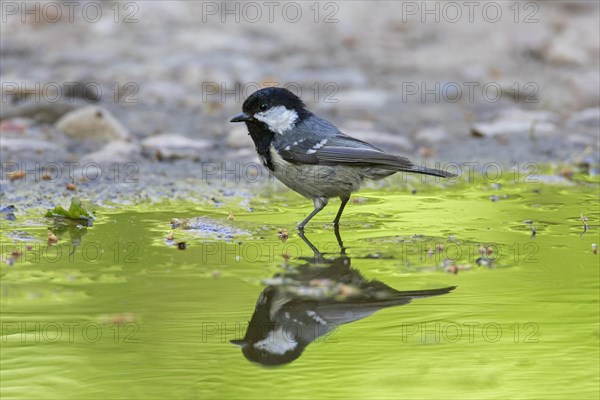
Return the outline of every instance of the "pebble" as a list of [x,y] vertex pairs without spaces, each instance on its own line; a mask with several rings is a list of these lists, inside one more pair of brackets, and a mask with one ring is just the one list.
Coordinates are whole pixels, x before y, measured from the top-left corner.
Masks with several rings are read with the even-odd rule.
[[68,102],[66,101],[59,101],[55,103],[46,102],[24,101],[26,102],[10,103],[8,102],[3,104],[2,117],[3,120],[11,118],[25,118],[33,120],[38,123],[43,123],[52,124],[68,113],[88,103],[81,101]]
[[574,126],[579,125],[587,127],[593,127],[597,128],[600,124],[600,108],[587,108],[583,110],[576,113],[569,118],[567,122],[567,126]]
[[530,135],[541,136],[551,134],[555,132],[557,127],[556,122],[557,118],[553,113],[517,110],[510,110],[504,112],[491,122],[480,122],[472,124],[471,134],[476,137],[492,137],[500,135]]
[[166,160],[187,159],[198,160],[202,159],[209,150],[215,146],[214,141],[203,139],[192,139],[177,133],[166,133],[144,139],[141,143],[144,153],[151,156],[156,156],[159,160],[168,159]]
[[60,146],[48,141],[37,139],[6,138],[2,137],[0,144],[0,149],[3,153],[3,157],[11,153],[21,153],[29,151],[38,152],[56,152],[60,151]]
[[134,159],[134,155],[140,152],[139,144],[121,140],[108,143],[98,151],[86,155],[81,158],[81,162],[82,164],[94,162],[99,164],[118,163],[125,163]]
[[579,38],[577,36],[577,32],[570,30],[563,33],[564,34],[555,37],[547,48],[544,54],[545,58],[551,63],[557,65],[568,65],[583,66],[588,63],[588,55],[584,48],[578,45]]
[[123,140],[128,139],[130,135],[126,128],[107,110],[96,106],[88,106],[72,111],[65,115],[56,122],[55,127],[59,130],[67,134],[75,140],[91,140],[97,142],[107,142],[113,140]]

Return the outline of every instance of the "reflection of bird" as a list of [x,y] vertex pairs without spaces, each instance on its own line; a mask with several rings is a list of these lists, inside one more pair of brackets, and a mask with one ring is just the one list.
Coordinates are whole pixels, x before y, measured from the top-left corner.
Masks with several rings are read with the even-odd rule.
[[358,190],[364,179],[381,179],[400,171],[444,177],[451,177],[455,175],[444,171],[417,166],[404,157],[391,155],[365,142],[346,135],[331,123],[311,113],[305,106],[301,99],[286,89],[271,87],[255,91],[243,104],[242,113],[232,118],[230,122],[245,122],[256,148],[257,153],[265,166],[282,182],[293,190],[314,201],[314,211],[297,226],[301,230],[310,219],[324,208],[331,197],[340,197],[341,204],[333,224],[338,225],[345,206],[349,200],[351,193]]
[[[244,338],[231,342],[241,347],[244,355],[248,360],[265,365],[275,365],[288,363],[299,357],[307,345],[341,325],[362,319],[384,308],[407,304],[413,299],[446,294],[456,287],[409,291],[398,291],[377,280],[367,281],[359,271],[350,267],[350,258],[344,255],[331,260],[324,260],[318,253],[316,257],[294,270],[279,274],[270,280],[270,284],[260,295]],[[314,264],[315,258],[320,264]]]

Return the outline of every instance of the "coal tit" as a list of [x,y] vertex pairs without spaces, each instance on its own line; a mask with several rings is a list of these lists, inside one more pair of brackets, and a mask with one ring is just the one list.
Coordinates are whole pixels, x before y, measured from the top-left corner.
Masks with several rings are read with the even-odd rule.
[[301,99],[285,88],[271,87],[257,90],[244,101],[242,108],[242,113],[232,118],[229,122],[245,122],[259,157],[264,165],[284,184],[300,194],[314,200],[314,210],[297,226],[300,231],[309,221],[326,206],[330,198],[339,197],[342,203],[333,222],[334,226],[338,225],[344,209],[352,193],[358,190],[364,179],[381,179],[400,171],[444,177],[451,177],[455,175],[444,171],[417,166],[404,157],[391,155],[367,143],[344,134],[337,127],[307,110]]
[[335,331],[342,325],[363,319],[378,311],[389,307],[405,305],[415,299],[446,294],[454,290],[455,286],[423,290],[399,291],[377,280],[367,280],[357,269],[351,268],[350,257],[343,254],[332,259],[325,258],[321,253],[315,253],[315,258],[300,258],[306,262],[298,267],[276,275],[268,281],[269,285],[260,295],[243,339],[232,340],[231,343],[240,346],[243,354],[248,360],[268,366],[290,363],[299,357],[310,343],[325,335]]

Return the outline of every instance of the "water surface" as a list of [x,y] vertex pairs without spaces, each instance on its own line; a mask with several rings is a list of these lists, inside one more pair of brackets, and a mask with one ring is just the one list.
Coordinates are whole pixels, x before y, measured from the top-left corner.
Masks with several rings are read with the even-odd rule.
[[[15,221],[2,220],[2,398],[147,398],[170,397],[201,398],[510,398],[597,398],[599,381],[599,256],[592,253],[592,244],[598,244],[598,187],[596,183],[554,184],[504,182],[501,186],[479,183],[446,187],[415,185],[417,193],[388,189],[366,189],[346,208],[341,233],[350,265],[366,279],[376,280],[400,292],[458,286],[448,294],[414,300],[409,304],[384,308],[369,316],[343,325],[309,344],[297,360],[272,368],[251,362],[229,341],[243,337],[262,291],[284,273],[297,270],[315,255],[292,227],[311,210],[309,202],[287,191],[266,193],[249,201],[232,198],[217,207],[176,202],[98,208],[92,228],[57,227],[34,211],[18,213]],[[307,226],[306,236],[329,260],[340,256],[340,249],[331,225],[338,203],[333,202]],[[201,217],[200,230],[175,229],[173,241],[168,241],[171,220]],[[46,245],[49,226],[60,239],[56,246]],[[11,266],[7,259],[15,248],[24,252]],[[582,212],[588,219],[589,231],[583,235]],[[280,228],[288,228],[289,239],[282,241]]]

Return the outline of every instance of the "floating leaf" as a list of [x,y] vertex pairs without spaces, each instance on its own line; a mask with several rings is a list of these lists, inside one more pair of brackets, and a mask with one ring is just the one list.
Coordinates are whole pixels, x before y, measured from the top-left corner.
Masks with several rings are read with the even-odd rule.
[[60,205],[58,205],[53,209],[46,212],[45,217],[64,218],[72,220],[83,221],[87,226],[91,225],[94,218],[93,214],[89,211],[82,207],[81,202],[78,197],[74,197],[71,201],[68,211]]

